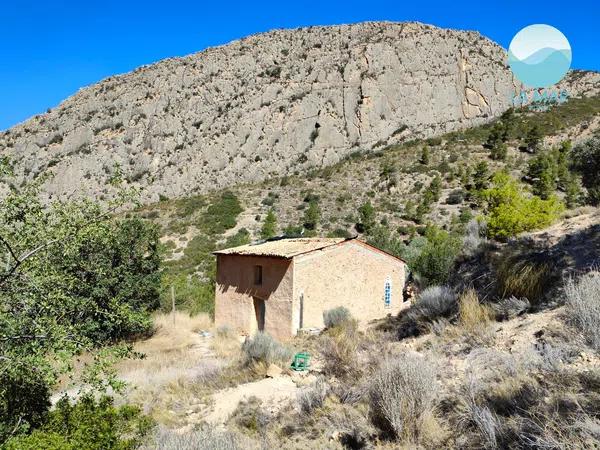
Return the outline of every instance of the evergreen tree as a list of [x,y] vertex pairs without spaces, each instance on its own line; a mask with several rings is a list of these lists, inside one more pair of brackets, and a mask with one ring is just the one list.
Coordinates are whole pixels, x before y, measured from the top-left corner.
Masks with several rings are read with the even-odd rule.
[[303,222],[303,227],[307,230],[309,235],[315,235],[316,231],[320,217],[321,212],[318,203],[315,201],[310,201],[308,207],[305,211]]
[[369,233],[373,228],[375,224],[375,214],[374,209],[370,201],[368,201],[358,208],[359,217],[359,221],[356,225],[356,230],[361,233]]
[[486,189],[489,184],[489,180],[490,176],[488,164],[484,160],[475,166],[475,170],[473,176],[473,187],[476,191],[480,191]]
[[428,146],[424,146],[422,150],[420,161],[421,164],[424,165],[429,165],[430,161],[430,153],[429,148]]
[[580,204],[581,193],[580,178],[575,174],[570,174],[565,184],[565,203],[568,208],[574,208]]
[[500,140],[499,140],[494,143],[490,150],[490,155],[492,159],[497,160],[505,160],[507,156],[508,149],[506,143],[505,143]]
[[262,239],[267,239],[271,238],[275,236],[277,232],[277,220],[273,209],[271,208],[268,212],[263,223],[260,234]]
[[431,182],[428,190],[431,194],[431,202],[436,202],[440,200],[442,189],[442,181],[439,175],[435,175],[435,176]]
[[526,147],[529,152],[534,153],[538,150],[541,142],[542,136],[541,132],[538,126],[534,125],[529,131],[526,137],[525,143]]

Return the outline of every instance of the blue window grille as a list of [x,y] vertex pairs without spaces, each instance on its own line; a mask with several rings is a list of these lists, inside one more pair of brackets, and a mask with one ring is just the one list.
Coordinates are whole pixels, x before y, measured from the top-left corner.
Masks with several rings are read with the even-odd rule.
[[391,306],[391,281],[389,278],[385,281],[384,292],[384,302],[385,308],[390,308]]

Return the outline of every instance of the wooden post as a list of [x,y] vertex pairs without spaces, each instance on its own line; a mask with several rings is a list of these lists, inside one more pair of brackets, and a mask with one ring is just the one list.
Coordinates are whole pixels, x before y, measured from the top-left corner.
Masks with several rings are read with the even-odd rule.
[[172,308],[172,312],[173,324],[175,327],[175,309],[176,311],[175,304],[175,290],[173,285],[171,285],[171,290]]

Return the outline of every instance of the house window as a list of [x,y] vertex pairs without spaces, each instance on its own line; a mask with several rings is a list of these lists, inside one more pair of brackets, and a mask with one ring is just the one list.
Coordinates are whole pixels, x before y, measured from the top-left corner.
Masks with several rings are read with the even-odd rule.
[[385,282],[384,289],[384,304],[385,308],[390,308],[391,306],[391,279],[388,277]]
[[261,265],[258,265],[254,266],[254,284],[257,285],[262,285],[263,277],[263,270],[262,272],[263,267]]

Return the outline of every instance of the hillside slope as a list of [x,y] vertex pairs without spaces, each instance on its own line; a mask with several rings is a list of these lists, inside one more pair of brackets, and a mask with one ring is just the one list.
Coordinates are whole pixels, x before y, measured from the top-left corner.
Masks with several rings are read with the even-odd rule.
[[[477,33],[442,29],[417,23],[363,23],[352,25],[281,30],[255,35],[189,56],[164,60],[123,75],[111,77],[80,91],[54,109],[0,134],[0,153],[9,155],[16,163],[18,175],[31,179],[48,169],[57,175],[45,185],[48,195],[72,194],[100,197],[115,162],[121,165],[129,182],[144,187],[144,202],[157,201],[160,194],[171,198],[297,172],[334,163],[357,149],[371,149],[419,137],[428,137],[479,124],[504,112],[518,86],[507,65],[504,49]],[[596,75],[583,73],[569,89],[574,96],[589,88],[590,79],[597,84]]]

